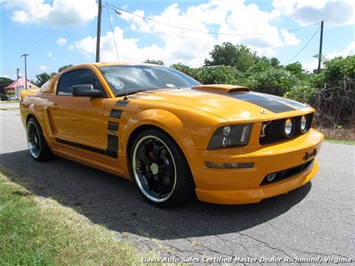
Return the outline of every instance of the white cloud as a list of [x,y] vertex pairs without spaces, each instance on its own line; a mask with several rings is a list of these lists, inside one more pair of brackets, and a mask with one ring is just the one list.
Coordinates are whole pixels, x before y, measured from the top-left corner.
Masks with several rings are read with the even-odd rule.
[[343,51],[332,53],[326,54],[326,59],[329,60],[330,60],[336,57],[345,57],[349,56],[354,55],[355,49],[355,41],[352,41]]
[[38,67],[40,68],[39,69],[42,71],[47,71],[49,68],[46,66],[42,65]]
[[274,0],[272,4],[276,10],[280,12],[281,15],[285,16],[289,16],[293,19],[299,24],[303,26],[309,25],[314,23],[318,23],[321,21],[325,21],[329,26],[348,25],[352,25],[355,23],[354,16],[354,7],[355,3],[353,0],[331,1],[333,0],[316,0],[312,1],[306,0]]
[[[294,33],[277,27],[283,16],[289,16],[302,25],[309,24],[309,20],[313,18],[317,20],[311,23],[319,22],[318,16],[330,13],[330,8],[334,8],[334,2],[323,0],[316,1],[296,0],[282,1],[284,0],[273,0],[274,10],[265,11],[260,9],[258,5],[247,3],[243,0],[226,1],[218,0],[212,0],[207,3],[197,3],[184,10],[178,3],[172,4],[159,14],[150,16],[143,10],[137,10],[130,13],[122,12],[121,18],[127,21],[130,25],[124,30],[116,26],[113,34],[109,32],[101,36],[101,61],[128,61],[141,62],[149,59],[162,60],[166,65],[181,62],[192,67],[197,67],[202,65],[215,44],[221,44],[225,42],[247,45],[252,51],[256,51],[259,56],[275,56],[278,50],[286,46],[298,46],[301,41]],[[90,60],[95,59],[96,45],[96,37],[87,37],[68,46],[67,50],[76,50]],[[154,37],[154,41],[143,44],[142,39],[128,37],[131,30],[147,37]],[[345,0],[339,4],[339,9],[336,13],[343,8],[349,8],[350,1]],[[347,15],[345,19],[337,18],[337,23],[344,23],[349,20]],[[347,14],[347,10],[342,10],[343,14]],[[114,39],[116,40],[117,54],[115,45]],[[313,62],[308,65],[313,68]],[[305,11],[304,16],[299,12]],[[307,15],[310,11],[313,15]]]
[[89,20],[93,19],[97,14],[97,6],[95,0],[78,0],[74,1],[60,0],[53,0],[52,5],[47,3],[43,0],[24,0],[20,1],[14,1],[6,4],[5,7],[8,8],[15,9],[12,15],[11,20],[24,24],[26,23],[30,24],[43,25],[55,27],[62,26],[82,26]]
[[80,53],[84,55],[85,57],[90,58],[95,53],[96,49],[96,38],[88,37],[85,38],[79,41],[75,42],[74,46],[78,51]]
[[65,38],[61,37],[57,40],[57,44],[60,46],[64,46],[66,44],[67,40]]
[[299,45],[300,41],[299,38],[298,40],[294,34],[290,34],[287,30],[282,30],[281,32],[282,36],[284,39],[285,44],[288,45]]
[[232,1],[212,0],[208,3],[203,3],[191,6],[187,10],[183,10],[178,3],[173,4],[168,7],[159,15],[149,16],[147,20],[141,17],[148,17],[143,10],[136,10],[133,14],[123,13],[121,17],[131,23],[130,30],[136,31],[142,33],[148,33],[152,34],[162,42],[161,51],[159,59],[169,62],[181,62],[193,66],[200,66],[208,56],[214,44],[221,44],[224,42],[230,42],[234,44],[242,44],[246,45],[261,56],[268,56],[276,54],[276,48],[288,45],[296,45],[300,42],[293,33],[283,31],[282,33],[272,22],[279,18],[281,11],[275,10],[268,12],[260,10],[258,6],[254,4],[247,4],[244,0]]
[[312,61],[308,62],[306,62],[302,63],[302,67],[310,72],[312,72],[316,69],[318,68],[318,59],[313,59]]
[[54,57],[52,51],[48,51],[47,56],[51,58],[53,58]]
[[351,56],[355,54],[355,41],[352,42],[347,46],[345,52],[346,50],[346,57],[347,55]]
[[[337,57],[345,57],[354,55],[355,49],[355,41],[354,41],[350,43],[343,51],[326,54],[324,55],[326,60],[331,60]],[[318,59],[314,59],[311,61],[302,63],[302,67],[305,69],[306,69],[311,72],[315,69],[319,68],[318,67]]]

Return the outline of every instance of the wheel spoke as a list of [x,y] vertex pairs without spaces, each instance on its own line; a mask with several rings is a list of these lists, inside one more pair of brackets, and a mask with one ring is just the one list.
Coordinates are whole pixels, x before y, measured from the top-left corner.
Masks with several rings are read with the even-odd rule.
[[167,200],[171,195],[175,188],[176,174],[175,164],[170,151],[164,142],[155,136],[148,136],[142,138],[135,147],[135,173],[135,177],[142,192],[146,197],[156,202],[162,202]]

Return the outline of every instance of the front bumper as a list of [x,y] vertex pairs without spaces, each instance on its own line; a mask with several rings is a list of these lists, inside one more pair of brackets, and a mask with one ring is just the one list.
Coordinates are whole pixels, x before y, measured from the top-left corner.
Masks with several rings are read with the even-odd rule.
[[[212,203],[223,204],[241,204],[256,203],[264,199],[287,193],[306,184],[314,177],[318,170],[318,163],[315,156],[320,150],[324,136],[319,132],[312,129],[309,133],[296,139],[278,144],[248,148],[237,151],[201,151],[199,155],[202,160],[204,165],[200,164],[200,167],[194,168],[193,173],[196,186],[196,194],[199,200]],[[294,168],[304,164],[308,165],[300,171],[293,174],[291,170],[287,172],[291,173],[283,179],[276,182],[265,183],[265,178],[270,174],[275,173],[279,173],[285,170]],[[206,167],[205,162],[228,163],[253,163],[253,166],[249,168],[217,169]]]

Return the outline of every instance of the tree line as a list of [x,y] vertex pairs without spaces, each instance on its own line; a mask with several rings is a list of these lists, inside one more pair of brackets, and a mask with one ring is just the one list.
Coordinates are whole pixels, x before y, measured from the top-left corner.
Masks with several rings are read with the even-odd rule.
[[228,84],[248,86],[254,91],[272,94],[288,98],[311,105],[317,110],[316,115],[316,121],[319,126],[336,129],[342,127],[355,130],[355,56],[339,57],[327,61],[323,56],[322,61],[323,67],[320,73],[316,70],[312,72],[305,70],[299,62],[286,65],[280,65],[278,58],[272,58],[260,57],[246,46],[242,45],[234,45],[230,43],[223,43],[223,45],[215,45],[213,50],[210,53],[210,58],[206,59],[203,67],[193,68],[179,63],[171,66],[187,74],[204,84]]
[[[202,67],[196,68],[192,68],[181,63],[170,65],[174,68],[183,72],[197,80],[203,84],[223,84],[242,85],[250,87],[254,91],[263,92],[285,97],[311,105],[317,110],[316,115],[316,120],[319,125],[331,128],[343,127],[348,128],[355,129],[355,56],[339,57],[329,60],[322,57],[323,68],[319,74],[316,69],[312,72],[306,71],[299,62],[285,65],[281,65],[279,60],[275,58],[259,57],[256,52],[251,51],[246,45],[236,45],[226,42],[221,45],[215,45],[213,49],[209,54],[210,58],[206,58]],[[37,81],[30,81],[40,87],[56,73],[42,73],[36,75]],[[12,81],[5,78],[0,78],[0,89],[10,84]],[[164,61],[147,59],[145,63],[164,65]],[[66,65],[57,70],[59,72],[73,65]]]

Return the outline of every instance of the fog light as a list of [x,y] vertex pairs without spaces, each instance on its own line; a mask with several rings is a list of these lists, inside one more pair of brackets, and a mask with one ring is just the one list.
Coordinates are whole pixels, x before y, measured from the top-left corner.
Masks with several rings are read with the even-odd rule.
[[229,146],[231,143],[231,138],[229,137],[224,137],[222,141],[222,145],[225,147]]
[[230,126],[227,126],[223,127],[223,132],[224,136],[228,136],[230,134],[231,130]]
[[276,173],[270,173],[272,174],[268,174],[266,178],[268,182],[272,182],[275,178],[276,177]]

